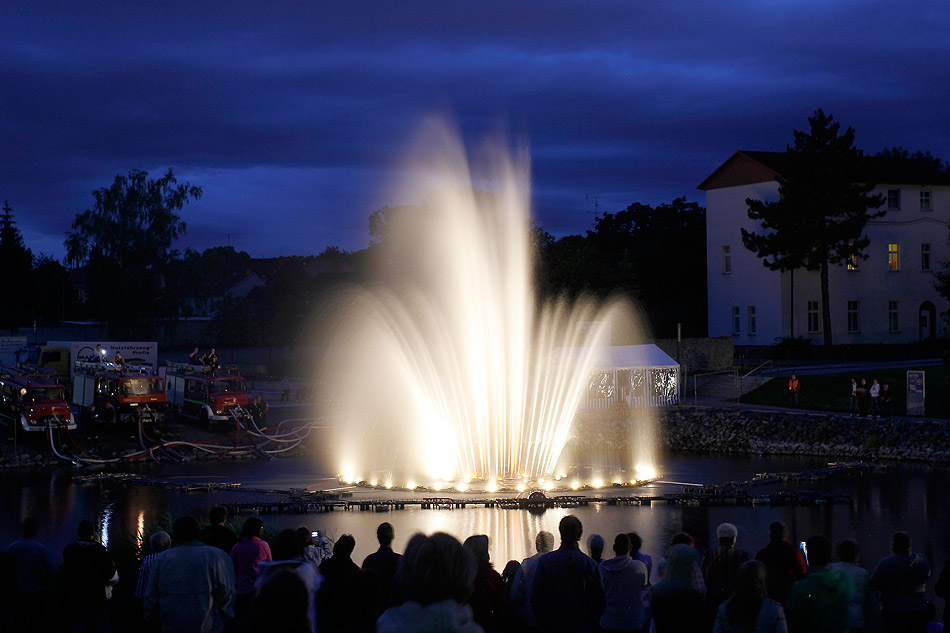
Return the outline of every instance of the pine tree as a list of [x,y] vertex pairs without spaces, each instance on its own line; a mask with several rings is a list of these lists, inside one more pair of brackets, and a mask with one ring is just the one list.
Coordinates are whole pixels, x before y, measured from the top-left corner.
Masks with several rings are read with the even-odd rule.
[[762,232],[741,230],[743,245],[763,259],[763,265],[772,270],[787,271],[801,268],[820,271],[822,320],[825,346],[831,346],[832,338],[828,267],[858,258],[866,259],[864,252],[870,241],[864,233],[867,222],[884,214],[882,195],[870,195],[876,185],[871,179],[867,160],[854,145],[854,129],[849,127],[843,134],[839,134],[840,124],[819,108],[809,120],[810,132],[794,131],[794,145],[787,147],[784,156],[785,163],[779,186],[780,199],[774,202],[746,199],[749,218],[761,222]]

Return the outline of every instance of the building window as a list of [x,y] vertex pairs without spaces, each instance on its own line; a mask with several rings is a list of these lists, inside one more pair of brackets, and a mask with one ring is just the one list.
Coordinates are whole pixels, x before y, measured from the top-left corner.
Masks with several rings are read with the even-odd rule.
[[749,336],[754,336],[756,333],[756,310],[755,306],[747,306],[747,328]]
[[807,329],[808,333],[818,333],[820,330],[819,303],[818,301],[807,301]]
[[[857,254],[854,254],[847,256],[846,265],[847,270],[852,271],[858,271],[858,266],[859,258]],[[849,242],[849,246],[853,246],[853,242]]]
[[731,257],[731,247],[728,245],[722,245],[722,270],[723,274],[729,274],[732,272]]
[[888,301],[888,332],[899,332],[899,302],[891,300],[892,301]]
[[888,271],[900,271],[900,245],[896,243],[888,243]]
[[739,306],[734,306],[731,308],[732,314],[732,325],[733,335],[739,335],[741,326],[740,315],[740,310]]
[[921,246],[921,271],[931,271],[931,244],[927,243],[923,243]]
[[889,189],[887,192],[887,210],[900,210],[900,189]]
[[850,333],[855,333],[859,332],[859,301],[853,300],[849,300],[847,303],[847,331]]
[[932,211],[931,202],[931,191],[920,191],[920,211]]

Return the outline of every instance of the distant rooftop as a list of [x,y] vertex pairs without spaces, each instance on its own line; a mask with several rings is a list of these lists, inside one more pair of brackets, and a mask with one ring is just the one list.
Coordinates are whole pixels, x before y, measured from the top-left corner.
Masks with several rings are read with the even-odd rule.
[[[708,190],[750,184],[780,180],[786,167],[785,152],[741,150],[735,153],[706,178],[697,188],[701,190]],[[911,158],[868,157],[872,178],[877,184],[912,185],[950,185],[950,174],[924,162]]]

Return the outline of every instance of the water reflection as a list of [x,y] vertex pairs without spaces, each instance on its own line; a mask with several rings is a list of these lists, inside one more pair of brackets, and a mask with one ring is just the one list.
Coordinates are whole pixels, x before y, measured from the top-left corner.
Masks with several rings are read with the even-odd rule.
[[[446,531],[461,539],[479,533],[490,535],[492,560],[500,570],[509,559],[522,559],[533,554],[536,533],[543,528],[558,536],[558,521],[568,513],[577,515],[584,524],[583,545],[592,533],[600,533],[608,544],[618,532],[638,531],[644,541],[644,551],[656,559],[664,553],[672,535],[682,529],[693,534],[701,548],[709,545],[719,522],[729,521],[739,526],[739,547],[755,551],[767,542],[768,524],[775,519],[786,522],[791,540],[803,540],[813,533],[824,533],[834,541],[854,537],[862,547],[864,565],[871,566],[888,553],[889,535],[897,529],[911,533],[915,549],[926,555],[937,569],[949,551],[950,509],[945,502],[946,469],[906,466],[879,472],[835,476],[806,487],[851,495],[849,504],[793,507],[694,507],[668,506],[620,507],[603,505],[532,512],[495,508],[444,510],[411,509],[384,513],[356,511],[309,515],[263,517],[271,530],[304,525],[335,538],[344,533],[353,534],[357,542],[354,558],[358,563],[376,548],[375,527],[384,520],[393,524],[396,532],[395,548],[401,551],[414,532]],[[17,539],[21,518],[37,515],[42,521],[41,539],[57,553],[74,538],[79,520],[89,518],[97,524],[104,543],[140,552],[152,531],[168,528],[169,518],[191,513],[205,523],[208,509],[215,504],[249,500],[248,493],[227,491],[213,494],[180,492],[158,487],[79,485],[71,481],[68,471],[21,473],[0,472],[0,546]],[[667,459],[662,468],[672,481],[690,483],[744,479],[760,472],[803,470],[815,467],[815,461],[698,457]],[[242,469],[193,464],[165,470],[162,475],[203,480],[223,479],[220,470],[228,470],[227,478],[258,486],[263,482],[280,487],[299,485],[308,466],[304,460],[282,460],[275,464],[242,463]],[[659,485],[657,491],[679,490],[681,486]],[[231,517],[238,525],[244,517]]]

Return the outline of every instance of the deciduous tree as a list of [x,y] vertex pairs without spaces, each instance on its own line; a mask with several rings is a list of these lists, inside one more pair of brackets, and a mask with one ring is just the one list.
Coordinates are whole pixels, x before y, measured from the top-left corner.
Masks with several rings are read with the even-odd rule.
[[145,171],[133,169],[126,175],[117,175],[112,186],[93,191],[94,207],[76,215],[66,239],[67,264],[85,267],[88,299],[93,317],[110,325],[114,336],[144,335],[149,331],[148,323],[154,318],[174,315],[174,306],[165,295],[165,272],[175,254],[171,245],[186,231],[186,224],[177,213],[190,200],[200,199],[202,188],[185,183],[178,184],[171,169],[161,178],[151,179]]

